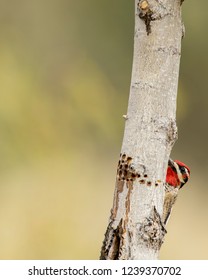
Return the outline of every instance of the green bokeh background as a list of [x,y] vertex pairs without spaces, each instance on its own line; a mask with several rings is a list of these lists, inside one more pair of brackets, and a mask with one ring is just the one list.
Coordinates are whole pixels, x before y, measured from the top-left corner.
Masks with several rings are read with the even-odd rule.
[[[122,141],[124,125],[122,115],[126,113],[131,72],[134,25],[134,0],[77,1],[67,0],[0,0],[0,185],[0,259],[98,259],[101,246],[112,204],[116,167]],[[182,52],[177,113],[177,122],[179,130],[179,138],[173,149],[172,157],[187,163],[191,169],[191,179],[187,186],[182,189],[168,227],[168,233],[161,251],[161,259],[208,259],[208,196],[206,175],[208,166],[207,153],[208,132],[207,127],[208,114],[207,79],[208,68],[207,1],[184,1],[183,13],[186,29],[186,36],[182,43]]]

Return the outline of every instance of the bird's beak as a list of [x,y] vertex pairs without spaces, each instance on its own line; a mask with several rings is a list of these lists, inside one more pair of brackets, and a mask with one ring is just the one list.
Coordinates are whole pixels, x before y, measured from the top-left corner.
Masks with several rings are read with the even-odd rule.
[[173,160],[169,158],[168,165],[171,167],[175,167],[174,162]]

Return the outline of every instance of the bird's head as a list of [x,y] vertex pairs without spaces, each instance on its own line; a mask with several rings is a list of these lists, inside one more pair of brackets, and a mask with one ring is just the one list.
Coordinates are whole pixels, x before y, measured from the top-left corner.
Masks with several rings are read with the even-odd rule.
[[166,179],[166,183],[174,187],[180,188],[184,187],[183,186],[188,180],[190,176],[190,168],[182,162],[181,162],[177,160],[173,161],[172,159],[169,159],[168,164]]

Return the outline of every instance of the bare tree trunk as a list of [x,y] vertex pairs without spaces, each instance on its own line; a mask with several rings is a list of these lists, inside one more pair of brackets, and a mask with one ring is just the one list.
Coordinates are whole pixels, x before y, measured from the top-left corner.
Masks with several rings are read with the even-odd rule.
[[164,184],[168,160],[172,148],[177,138],[176,115],[176,103],[182,35],[181,8],[181,0],[136,0],[134,51],[132,75],[127,115],[124,116],[126,121],[123,142],[117,172],[113,206],[101,253],[101,259],[157,259],[166,231],[161,220],[163,210],[164,190]]

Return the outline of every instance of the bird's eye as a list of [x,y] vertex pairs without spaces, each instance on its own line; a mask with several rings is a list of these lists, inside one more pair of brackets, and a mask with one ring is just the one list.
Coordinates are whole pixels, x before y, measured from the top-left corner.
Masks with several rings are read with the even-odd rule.
[[186,171],[185,167],[181,166],[183,167],[180,167],[180,169],[182,173],[186,172]]

